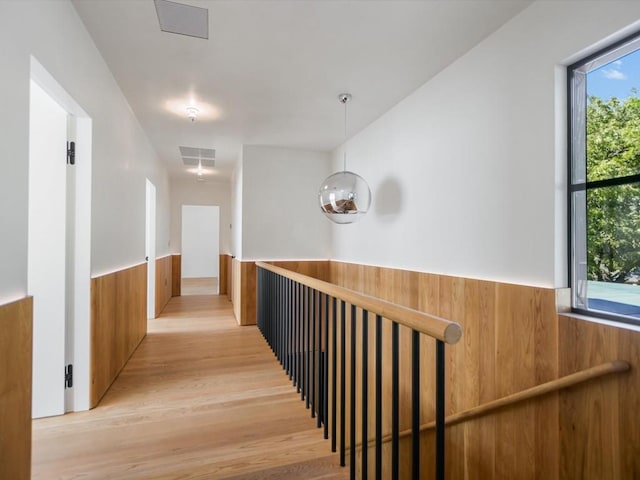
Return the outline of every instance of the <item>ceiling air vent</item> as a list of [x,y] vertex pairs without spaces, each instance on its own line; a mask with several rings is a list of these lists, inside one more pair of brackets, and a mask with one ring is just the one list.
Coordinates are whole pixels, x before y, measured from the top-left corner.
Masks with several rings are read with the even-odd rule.
[[179,146],[181,157],[184,165],[189,166],[196,166],[200,165],[203,167],[215,167],[215,150],[207,148],[200,148],[183,146]]
[[208,25],[208,11],[207,9],[165,0],[154,0],[161,31],[195,37],[204,39],[208,39],[209,30]]

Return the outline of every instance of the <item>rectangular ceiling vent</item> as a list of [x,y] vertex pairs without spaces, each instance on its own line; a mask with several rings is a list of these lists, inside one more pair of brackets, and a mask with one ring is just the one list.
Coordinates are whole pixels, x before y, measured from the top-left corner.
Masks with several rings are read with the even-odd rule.
[[181,157],[184,165],[189,166],[198,166],[199,164],[204,167],[215,167],[215,151],[214,149],[183,146],[179,146]]
[[166,0],[155,0],[155,5],[161,30],[165,32],[195,37],[204,39],[208,39],[209,35],[208,18],[208,9],[183,4]]

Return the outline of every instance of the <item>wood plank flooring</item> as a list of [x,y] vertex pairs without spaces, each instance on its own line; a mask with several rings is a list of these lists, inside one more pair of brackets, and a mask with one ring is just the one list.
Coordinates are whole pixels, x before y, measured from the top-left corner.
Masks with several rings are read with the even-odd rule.
[[181,296],[192,295],[218,295],[218,284],[219,280],[218,277],[203,277],[199,278],[181,278]]
[[260,334],[255,326],[237,327],[230,305],[225,296],[188,296],[172,298],[160,318],[149,321],[149,333],[98,407],[91,411],[33,421],[33,479],[232,479],[236,480],[281,479],[344,479],[348,477],[348,469],[338,467],[338,455],[331,454],[329,441],[325,440]]

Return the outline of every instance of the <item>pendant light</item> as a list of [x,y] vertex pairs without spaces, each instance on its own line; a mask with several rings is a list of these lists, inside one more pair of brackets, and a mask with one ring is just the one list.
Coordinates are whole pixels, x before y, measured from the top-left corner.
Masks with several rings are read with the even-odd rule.
[[[371,194],[368,184],[361,176],[346,170],[346,148],[343,158],[343,170],[335,173],[325,179],[320,188],[318,195],[320,206],[325,216],[335,223],[340,224],[354,223],[367,213],[371,202]],[[346,143],[347,133],[347,104],[352,98],[350,94],[344,93],[339,95],[339,100],[344,106],[344,138]]]

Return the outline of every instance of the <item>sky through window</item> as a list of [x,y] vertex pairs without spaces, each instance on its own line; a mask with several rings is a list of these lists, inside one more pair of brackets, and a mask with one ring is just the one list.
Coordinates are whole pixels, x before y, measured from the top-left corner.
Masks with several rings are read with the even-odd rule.
[[606,100],[612,97],[622,100],[633,94],[633,89],[637,90],[634,96],[640,95],[640,51],[634,51],[623,57],[588,73],[587,78],[587,94],[590,96],[596,96]]

